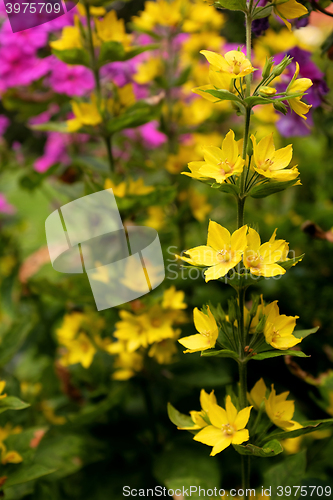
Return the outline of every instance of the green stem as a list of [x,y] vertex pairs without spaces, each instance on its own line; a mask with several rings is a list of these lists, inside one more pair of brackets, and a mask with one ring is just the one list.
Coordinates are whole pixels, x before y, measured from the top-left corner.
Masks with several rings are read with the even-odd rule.
[[110,135],[105,137],[104,139],[106,147],[108,156],[110,170],[112,174],[114,171],[114,160],[112,148],[112,136]]
[[239,398],[241,409],[245,408],[247,405],[247,364],[245,360],[243,359],[244,360],[239,360],[239,380],[240,378],[239,385]]
[[244,498],[247,498],[246,491],[250,489],[250,456],[241,455],[242,476],[242,488],[244,492]]
[[[252,24],[252,6],[253,2],[251,1],[250,0],[249,12],[246,16],[246,46],[247,58],[250,62],[251,60],[252,42],[252,30],[251,32]],[[251,74],[246,76],[246,97],[249,97],[251,93],[251,86],[252,76]]]

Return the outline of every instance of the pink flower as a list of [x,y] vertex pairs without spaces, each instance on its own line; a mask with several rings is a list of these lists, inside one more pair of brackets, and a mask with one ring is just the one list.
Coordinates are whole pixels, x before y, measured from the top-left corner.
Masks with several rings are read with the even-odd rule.
[[15,207],[7,202],[6,198],[4,194],[0,193],[0,213],[10,214],[14,214],[16,211]]
[[26,54],[36,54],[37,49],[44,47],[47,43],[48,35],[44,28],[37,27],[15,33],[13,33],[8,19],[3,25],[1,29],[0,36],[0,44],[5,47],[10,51],[13,47],[17,47],[21,49],[21,53]]
[[49,169],[53,165],[57,163],[62,163],[66,165],[70,164],[70,159],[67,154],[66,149],[65,134],[57,132],[49,132],[48,134],[43,156],[37,159],[34,164],[34,168],[38,173],[43,173]]
[[92,72],[89,69],[79,65],[68,65],[59,60],[54,57],[52,60],[51,73],[48,82],[52,89],[59,94],[65,94],[70,97],[77,96],[82,96],[90,93],[94,87],[94,80]]
[[37,80],[46,74],[49,70],[50,64],[49,57],[42,59],[38,59],[35,55],[22,52],[21,47],[15,45],[11,47],[2,47],[0,50],[0,58],[1,62],[0,69],[0,91],[4,91],[10,88],[20,86],[26,86]]
[[4,115],[0,115],[0,136],[2,136],[4,134],[10,123],[10,122],[9,118]]
[[128,129],[123,132],[129,139],[143,141],[144,146],[148,149],[154,149],[159,147],[167,141],[167,136],[163,133],[158,130],[158,125],[159,125],[157,121],[153,121],[148,123],[134,129]]

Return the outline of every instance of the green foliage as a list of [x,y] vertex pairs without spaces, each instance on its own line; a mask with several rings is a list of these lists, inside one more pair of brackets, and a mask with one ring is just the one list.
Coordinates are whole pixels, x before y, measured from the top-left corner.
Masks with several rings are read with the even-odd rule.
[[271,457],[275,456],[283,452],[283,449],[279,441],[274,439],[274,440],[268,442],[261,448],[250,443],[243,445],[232,445],[239,454],[244,455],[260,457],[264,458]]
[[[271,498],[274,500],[278,500],[281,496],[281,491],[277,487],[282,487],[283,488],[287,486],[293,487],[294,486],[300,486],[304,477],[306,464],[306,455],[305,450],[295,455],[287,458],[282,462],[274,466],[267,471],[264,477],[264,488],[271,488],[272,494]],[[297,495],[293,497],[297,499],[300,495],[300,489]]]

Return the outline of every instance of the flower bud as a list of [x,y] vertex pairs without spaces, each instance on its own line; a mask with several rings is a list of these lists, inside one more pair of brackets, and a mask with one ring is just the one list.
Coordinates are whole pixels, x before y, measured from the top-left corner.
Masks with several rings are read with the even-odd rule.
[[268,58],[266,58],[266,61],[263,69],[262,74],[263,79],[265,79],[269,77],[271,73],[272,68],[274,64],[274,61],[272,57]]
[[257,311],[259,305],[260,297],[261,296],[257,295],[253,297],[252,302],[252,306],[250,310],[250,315],[254,317],[256,315]]
[[276,89],[268,86],[261,86],[259,90],[259,94],[264,97],[268,97],[273,96],[276,94]]
[[275,76],[274,77],[280,76],[286,68],[292,61],[293,57],[292,59],[290,56],[285,56],[283,60],[276,66],[273,69],[271,74]]
[[273,104],[275,109],[276,110],[280,112],[285,115],[287,114],[287,108],[285,104],[282,102],[278,101]]
[[252,156],[253,154],[253,145],[252,140],[250,140],[248,141],[247,150],[247,154],[248,156]]
[[231,300],[228,301],[228,311],[229,321],[232,325],[237,319],[237,309],[235,301],[231,299]]
[[256,327],[255,332],[256,333],[262,333],[264,330],[265,325],[267,317],[268,316],[263,315]]

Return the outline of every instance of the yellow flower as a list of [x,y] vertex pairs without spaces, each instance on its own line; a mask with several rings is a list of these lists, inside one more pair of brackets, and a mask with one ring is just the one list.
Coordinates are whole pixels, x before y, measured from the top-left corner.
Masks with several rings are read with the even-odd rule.
[[263,379],[262,377],[260,380],[256,382],[256,383],[252,389],[247,395],[248,400],[253,407],[258,411],[261,405],[261,404],[264,400],[266,394],[267,388]]
[[299,437],[286,439],[281,441],[281,444],[284,450],[287,454],[295,454],[299,452],[301,447],[301,443],[303,439],[303,436],[297,436]]
[[295,0],[289,0],[283,3],[277,1],[274,5],[274,10],[275,14],[281,18],[291,32],[291,24],[286,20],[293,19],[301,17],[308,13],[308,9],[304,6]]
[[253,229],[249,227],[249,232],[247,236],[247,247],[245,251],[243,261],[246,268],[249,269],[251,273],[257,276],[261,276],[270,277],[285,274],[286,270],[276,263],[281,260],[284,254],[286,240],[277,240],[272,243],[268,242],[261,245],[260,235]]
[[[101,7],[89,6],[89,11],[92,16],[97,17],[103,17],[106,13],[107,12],[105,8],[103,7]],[[77,5],[77,7],[81,16],[86,16],[86,7],[82,4],[79,2]]]
[[67,50],[77,48],[82,48],[82,44],[80,31],[77,16],[74,16],[75,26],[65,26],[62,31],[61,38],[58,40],[49,43],[51,47],[57,50]]
[[187,8],[188,4],[187,0],[173,0],[170,2],[166,0],[157,0],[156,2],[150,1],[145,2],[144,11],[140,12],[138,16],[132,18],[133,21],[136,27],[143,30],[153,30],[156,25],[174,27],[180,24],[183,18],[183,10]]
[[222,149],[215,147],[207,147],[203,148],[204,160],[201,164],[202,165],[199,170],[199,174],[206,178],[211,178],[215,179],[217,183],[221,183],[225,182],[227,178],[234,175],[238,175],[242,173],[245,160],[240,157],[237,143],[235,140],[235,134],[231,129],[224,139],[222,145]]
[[131,35],[126,33],[125,24],[123,19],[118,19],[115,10],[111,10],[104,18],[100,20],[96,18],[95,23],[97,34],[100,39],[105,42],[112,41],[120,42],[125,48],[129,47],[131,40]]
[[81,127],[86,126],[96,126],[102,122],[102,117],[98,109],[96,99],[93,94],[91,97],[91,102],[81,102],[71,101],[72,108],[75,118],[71,119],[67,121],[67,128],[69,132],[74,132],[78,131]]
[[10,435],[17,434],[21,433],[23,429],[19,426],[13,427],[11,423],[7,422],[4,427],[0,427],[0,442],[2,442],[7,439]]
[[112,189],[116,197],[122,198],[127,195],[132,196],[140,196],[148,194],[154,191],[155,188],[152,186],[145,186],[143,177],[136,180],[134,180],[130,177],[128,177],[127,181],[123,181],[117,185],[110,179],[106,179],[104,186],[105,189]]
[[56,415],[53,406],[47,401],[42,401],[40,407],[41,405],[41,410],[48,421],[54,425],[64,425],[67,421],[65,417],[60,415]]
[[167,338],[174,338],[175,333],[172,327],[173,320],[172,316],[164,312],[158,305],[151,308],[149,312],[139,315],[135,315],[122,309],[119,314],[121,320],[116,323],[116,330],[114,333],[114,337],[126,343],[126,350],[129,352],[133,352],[142,347],[146,348],[149,345]]
[[115,196],[121,198],[125,197],[126,193],[126,182],[124,181],[117,185],[110,179],[106,179],[104,186],[105,189],[112,189]]
[[297,338],[291,333],[294,331],[298,317],[288,316],[279,314],[279,308],[276,300],[265,307],[265,314],[267,317],[264,329],[265,338],[267,343],[271,345],[276,349],[285,350],[290,348],[301,342],[302,338]]
[[266,412],[271,421],[278,427],[288,431],[295,430],[303,427],[297,422],[292,420],[295,409],[294,401],[286,401],[289,394],[289,391],[276,395],[273,383],[271,387],[271,392],[267,400],[265,397],[265,406]]
[[188,349],[184,353],[191,353],[201,351],[215,347],[216,342],[218,335],[218,327],[215,319],[213,315],[210,310],[209,306],[207,306],[207,314],[195,308],[193,312],[194,322],[196,330],[200,333],[183,338],[177,341]]
[[[148,352],[148,356],[153,358],[160,364],[169,364],[172,362],[174,354],[178,352],[175,343],[175,339],[165,339],[158,342],[154,343],[151,347]],[[180,329],[175,332],[177,337],[180,333]]]
[[[288,87],[286,92],[287,96],[296,93],[301,92],[304,94],[314,83],[308,78],[301,78],[297,79],[299,72],[299,65],[296,61],[296,70],[294,75]],[[305,116],[313,105],[308,105],[301,100],[302,96],[298,97],[292,98],[288,100],[289,105],[293,111],[304,119],[308,119]]]
[[128,352],[124,350],[119,353],[114,363],[115,372],[113,373],[112,378],[120,381],[127,380],[134,376],[142,370],[143,366],[143,357],[140,353],[136,352]]
[[1,456],[1,462],[4,466],[5,465],[9,463],[16,464],[20,463],[24,460],[23,459],[19,453],[15,451],[11,450],[12,451],[7,451],[7,449],[5,445],[1,442],[0,444]]
[[178,427],[178,429],[183,430],[198,430],[203,428],[209,425],[209,409],[212,404],[217,404],[216,398],[213,389],[210,394],[206,393],[203,388],[200,393],[200,397],[201,411],[191,411],[190,413],[192,420],[194,424],[193,426]]
[[258,144],[256,139],[253,134],[252,136],[254,163],[255,163],[254,170],[264,177],[274,180],[285,182],[296,178],[300,174],[296,166],[289,169],[285,168],[289,165],[292,158],[292,145],[288,145],[287,147],[276,150],[274,145],[273,136],[273,132],[271,135],[264,137]]
[[206,219],[206,215],[212,210],[212,205],[207,202],[207,197],[203,194],[200,193],[194,189],[190,189],[189,192],[189,202],[192,213],[195,218],[200,222],[204,221]]
[[165,220],[166,218],[165,213],[162,207],[158,206],[152,206],[147,209],[148,217],[144,222],[145,225],[155,229],[158,231],[159,230],[165,225]]
[[89,368],[93,360],[94,356],[96,352],[96,349],[89,338],[85,333],[81,332],[76,336],[78,337],[65,344],[66,349],[66,353],[62,357],[60,361],[63,366],[73,365],[79,363],[85,368]]
[[110,114],[118,116],[126,109],[131,106],[136,102],[133,86],[130,82],[122,87],[118,87],[114,89],[114,97],[107,100],[106,107]]
[[3,391],[6,385],[6,382],[4,381],[0,381],[0,400],[6,398],[7,396],[7,394],[2,394]]
[[[226,275],[228,271],[237,265],[241,261],[243,253],[246,247],[247,243],[246,235],[247,229],[246,225],[237,230],[231,235],[228,230],[214,221],[210,221],[208,231],[207,246],[202,245],[189,250],[185,252],[189,257],[192,265],[205,266],[210,267],[205,272],[206,282],[213,279],[217,279]],[[181,257],[182,260],[186,261],[186,257]]]
[[[256,70],[252,66],[251,62],[247,59],[243,52],[234,50],[228,52],[223,56],[217,53],[211,51],[203,50],[201,52],[212,66],[212,72],[220,72],[223,74],[231,76],[231,78],[236,79],[244,77],[249,74]],[[214,85],[213,81],[210,82]]]
[[238,412],[234,405],[232,404],[231,397],[228,395],[226,399],[226,409],[224,409],[218,405],[213,403],[209,405],[209,418],[212,425],[208,425],[201,430],[194,436],[194,440],[213,447],[212,451],[210,455],[214,456],[222,451],[232,444],[241,444],[244,442],[249,440],[249,433],[245,426],[247,425],[252,407],[253,406],[247,407]]
[[264,96],[274,96],[276,94],[277,90],[275,88],[267,86],[261,86],[259,90],[260,95]]
[[137,73],[133,77],[134,81],[139,84],[142,85],[152,82],[155,78],[163,73],[163,66],[162,62],[160,58],[150,58],[138,65],[137,69]]
[[164,291],[163,295],[162,308],[165,309],[173,309],[175,310],[186,309],[188,304],[184,303],[185,292],[181,290],[179,291],[176,290],[175,286],[171,286],[171,287]]

